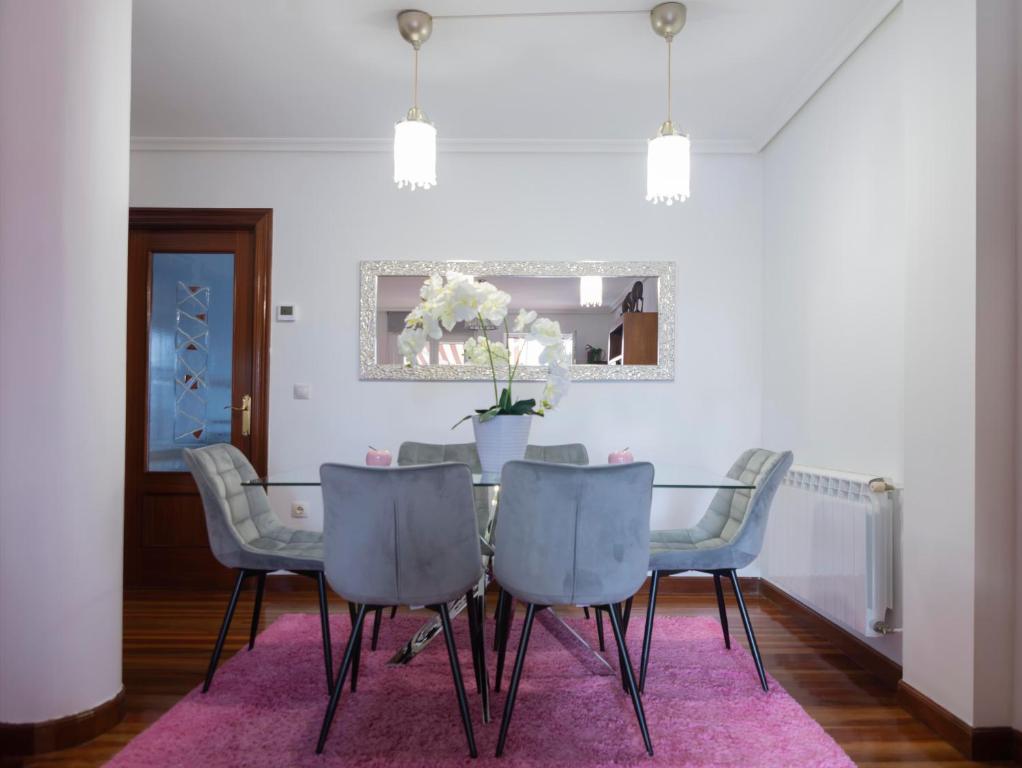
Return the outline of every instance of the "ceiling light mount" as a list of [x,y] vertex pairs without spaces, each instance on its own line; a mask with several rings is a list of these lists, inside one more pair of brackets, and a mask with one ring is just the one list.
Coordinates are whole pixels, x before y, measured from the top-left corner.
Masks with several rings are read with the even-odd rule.
[[664,38],[669,42],[684,28],[687,16],[687,10],[685,4],[678,2],[666,2],[657,5],[650,12],[650,21],[654,32]]
[[433,19],[431,15],[423,11],[410,9],[399,12],[397,16],[398,26],[401,36],[418,51],[431,35]]

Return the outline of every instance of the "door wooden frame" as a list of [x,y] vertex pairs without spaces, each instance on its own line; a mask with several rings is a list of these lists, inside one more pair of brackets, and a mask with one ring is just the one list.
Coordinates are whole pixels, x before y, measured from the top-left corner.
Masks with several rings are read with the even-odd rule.
[[[131,207],[129,211],[129,253],[131,233],[147,231],[246,231],[252,238],[254,263],[253,294],[253,316],[261,319],[252,328],[252,437],[249,457],[257,473],[266,475],[268,459],[269,353],[271,315],[270,292],[271,285],[272,209],[238,208],[153,208]],[[144,448],[145,432],[145,409],[138,406],[138,398],[147,396],[146,371],[126,367],[127,396],[125,401],[126,425],[125,476],[125,585],[139,584],[140,577],[137,548],[132,540],[138,538],[138,510],[134,510],[139,490],[132,479],[136,473],[138,457]],[[146,291],[129,290],[126,309],[128,318],[126,344],[128,350],[144,349],[147,343],[148,327],[135,321],[142,316],[147,316],[151,298],[148,287]],[[141,281],[137,270],[149,268],[128,259],[128,286],[137,286]]]

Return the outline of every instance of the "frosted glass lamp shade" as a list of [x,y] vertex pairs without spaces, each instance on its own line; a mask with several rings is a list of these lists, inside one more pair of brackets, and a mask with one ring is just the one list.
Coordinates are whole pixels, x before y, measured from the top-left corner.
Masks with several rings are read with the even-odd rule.
[[647,161],[647,191],[646,200],[655,203],[664,202],[668,205],[688,199],[690,192],[690,139],[685,135],[670,133],[649,139]]
[[602,277],[598,276],[584,276],[580,278],[580,305],[583,307],[598,307],[603,305],[603,286]]
[[394,149],[394,180],[399,188],[407,187],[413,190],[417,188],[428,189],[436,185],[437,130],[432,124],[424,120],[405,119],[395,124]]

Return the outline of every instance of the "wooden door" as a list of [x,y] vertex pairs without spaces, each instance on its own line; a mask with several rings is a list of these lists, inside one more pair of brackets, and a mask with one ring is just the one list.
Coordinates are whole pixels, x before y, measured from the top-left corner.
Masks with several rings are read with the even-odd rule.
[[267,404],[271,211],[244,209],[132,209],[129,216],[125,512],[125,585],[215,587],[231,585],[234,575],[215,560],[209,547],[202,504],[193,480],[182,463],[181,448],[230,441],[247,455],[258,472],[265,473],[267,452]]

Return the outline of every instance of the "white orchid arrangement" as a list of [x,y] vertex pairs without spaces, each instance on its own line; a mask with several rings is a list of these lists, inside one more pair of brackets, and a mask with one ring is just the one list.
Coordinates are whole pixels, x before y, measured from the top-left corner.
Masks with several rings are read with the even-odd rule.
[[[524,345],[520,346],[513,361],[508,346],[500,341],[490,340],[486,328],[503,325],[506,337],[510,338],[511,326],[508,321],[508,307],[512,297],[489,283],[476,280],[473,276],[450,272],[443,278],[436,274],[426,280],[420,292],[421,302],[406,316],[405,327],[398,339],[399,352],[411,366],[430,339],[440,340],[444,331],[451,332],[459,322],[477,321],[483,335],[469,338],[464,345],[465,360],[473,364],[489,367],[493,383],[495,404],[489,408],[477,409],[480,421],[486,422],[498,415],[543,415],[557,405],[566,392],[570,378],[569,363],[558,322],[539,317],[536,312],[521,309],[512,326],[516,333],[525,333],[527,341],[534,341],[542,346],[539,363],[548,367],[548,377],[538,405],[534,398],[512,401],[512,389]],[[498,392],[498,368],[502,378],[506,370],[508,385]],[[473,416],[469,415],[460,420],[455,426]]]

